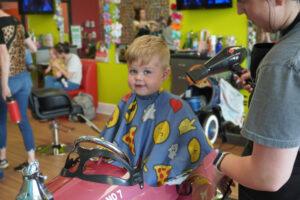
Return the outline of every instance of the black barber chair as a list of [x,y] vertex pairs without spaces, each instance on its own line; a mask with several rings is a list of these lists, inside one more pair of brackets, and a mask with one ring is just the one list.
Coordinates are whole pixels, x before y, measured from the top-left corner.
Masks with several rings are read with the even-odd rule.
[[69,153],[72,149],[72,145],[64,144],[60,144],[58,134],[59,126],[55,119],[59,117],[73,115],[77,115],[78,113],[82,113],[82,108],[78,105],[72,105],[70,97],[68,93],[61,89],[47,88],[41,89],[33,89],[30,96],[30,105],[32,112],[33,117],[37,119],[42,120],[46,119],[53,121],[49,128],[53,130],[53,138],[54,140],[52,144],[41,145],[36,148],[36,153],[43,155],[61,155]]

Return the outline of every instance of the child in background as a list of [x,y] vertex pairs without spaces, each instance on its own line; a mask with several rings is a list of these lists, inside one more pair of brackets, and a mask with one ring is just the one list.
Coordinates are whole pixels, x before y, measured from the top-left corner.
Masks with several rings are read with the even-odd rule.
[[142,170],[144,181],[151,186],[157,186],[179,184],[187,178],[191,171],[197,168],[206,156],[212,151],[212,147],[202,130],[200,123],[191,108],[180,98],[166,91],[161,88],[163,81],[168,78],[170,71],[170,55],[168,47],[165,41],[158,37],[150,35],[147,35],[136,38],[126,51],[126,57],[128,68],[128,84],[132,91],[123,97],[120,101],[111,117],[107,123],[100,137],[117,145],[127,153],[132,164]]
[[54,77],[56,77],[56,79],[62,83],[65,88],[67,88],[68,87],[67,78],[64,76],[62,74],[59,70],[52,66],[55,61],[62,69],[65,69],[65,65],[63,59],[61,59],[57,58],[55,48],[50,48],[49,51],[50,59],[49,64],[46,70],[45,71],[46,75],[51,69]]

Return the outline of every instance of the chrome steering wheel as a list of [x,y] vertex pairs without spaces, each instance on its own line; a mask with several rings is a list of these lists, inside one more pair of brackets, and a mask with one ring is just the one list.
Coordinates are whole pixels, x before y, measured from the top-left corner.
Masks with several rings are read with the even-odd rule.
[[[66,162],[65,167],[61,171],[60,175],[66,177],[76,177],[85,180],[94,182],[101,183],[116,185],[129,186],[139,184],[142,189],[143,187],[143,179],[142,170],[136,167],[132,167],[129,158],[123,150],[111,143],[102,139],[91,136],[82,136],[74,140],[74,147],[68,156]],[[83,171],[85,163],[93,157],[103,157],[111,159],[121,164],[129,172],[130,178],[126,179],[108,175],[84,174]],[[98,147],[90,149],[83,147],[80,144],[84,142],[92,143],[100,146],[100,148]],[[75,161],[69,156],[73,153],[77,153],[79,156]],[[75,171],[68,170],[77,164],[80,163]]]

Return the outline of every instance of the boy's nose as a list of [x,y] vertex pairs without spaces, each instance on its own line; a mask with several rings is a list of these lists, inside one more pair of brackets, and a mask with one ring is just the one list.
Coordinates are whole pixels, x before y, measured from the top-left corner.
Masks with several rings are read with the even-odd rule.
[[137,81],[138,80],[142,80],[143,78],[143,74],[141,73],[137,73],[135,77]]

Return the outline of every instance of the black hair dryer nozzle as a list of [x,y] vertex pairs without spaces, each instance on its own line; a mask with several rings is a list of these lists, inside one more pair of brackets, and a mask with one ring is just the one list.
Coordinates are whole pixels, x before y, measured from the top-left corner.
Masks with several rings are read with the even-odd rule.
[[194,84],[209,76],[227,71],[231,71],[235,73],[240,76],[242,74],[246,72],[247,71],[240,66],[240,65],[246,57],[247,55],[247,51],[244,47],[234,46],[232,47],[228,47],[224,49],[215,56],[210,59],[201,66],[190,71],[186,72],[186,74],[191,80]]

